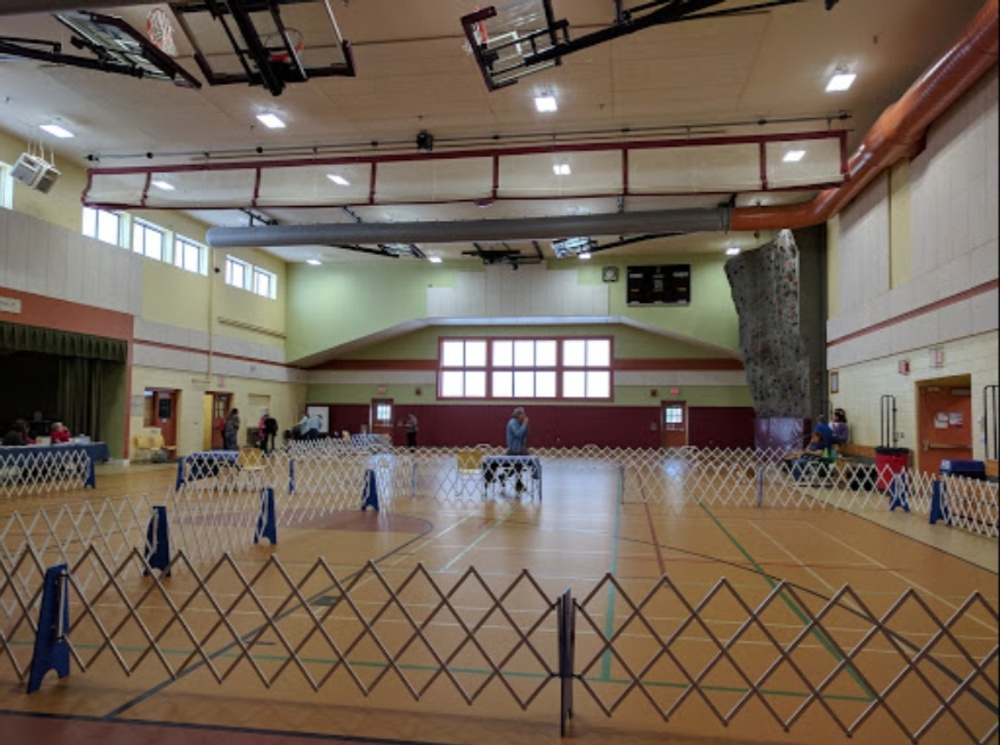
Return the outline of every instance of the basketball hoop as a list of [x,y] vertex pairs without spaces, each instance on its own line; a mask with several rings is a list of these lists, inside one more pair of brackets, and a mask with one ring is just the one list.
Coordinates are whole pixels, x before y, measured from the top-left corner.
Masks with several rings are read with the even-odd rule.
[[146,21],[146,28],[147,36],[158,49],[169,56],[176,56],[177,50],[173,38],[173,25],[167,13],[161,8],[155,8],[148,13]]
[[289,27],[284,29],[284,33],[278,32],[261,37],[261,41],[270,54],[270,62],[277,64],[287,64],[291,62],[291,56],[285,43],[293,49],[296,56],[302,51],[304,44],[304,37],[302,31]]
[[[482,47],[488,44],[489,39],[485,20],[481,20],[471,26],[473,38],[478,45]],[[468,55],[474,54],[471,42],[467,40],[462,45],[462,50]],[[480,10],[479,6],[475,6],[474,11],[478,12]]]

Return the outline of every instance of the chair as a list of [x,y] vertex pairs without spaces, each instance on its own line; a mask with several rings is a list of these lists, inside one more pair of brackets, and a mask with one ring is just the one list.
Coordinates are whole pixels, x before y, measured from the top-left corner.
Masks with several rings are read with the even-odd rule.
[[243,485],[253,488],[263,485],[263,476],[268,464],[262,452],[259,448],[248,446],[240,448],[236,463],[238,475]]
[[482,475],[481,471],[484,454],[482,450],[477,448],[464,448],[457,451],[457,471],[459,492],[464,496],[471,477],[472,483],[477,492],[481,485]]

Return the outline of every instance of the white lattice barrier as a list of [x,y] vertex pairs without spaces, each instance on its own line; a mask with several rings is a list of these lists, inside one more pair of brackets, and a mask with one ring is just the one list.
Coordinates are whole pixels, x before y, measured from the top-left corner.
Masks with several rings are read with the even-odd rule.
[[[228,554],[209,566],[198,566],[180,552],[171,560],[172,580],[125,570],[145,562],[138,550],[110,564],[92,546],[69,565],[63,578],[70,619],[60,638],[69,646],[75,672],[101,682],[142,671],[171,680],[190,675],[224,686],[238,674],[242,687],[248,674],[266,688],[298,681],[315,690],[349,688],[392,705],[401,687],[415,701],[446,690],[471,705],[488,695],[493,707],[500,696],[524,711],[532,707],[553,681],[560,680],[572,706],[572,688],[609,717],[634,717],[636,705],[650,708],[665,721],[690,708],[736,730],[744,720],[759,732],[762,715],[783,731],[824,726],[845,737],[890,726],[912,742],[985,743],[997,735],[998,617],[996,605],[975,592],[958,605],[908,589],[897,597],[861,594],[846,586],[829,596],[775,579],[757,589],[736,586],[723,578],[705,593],[676,585],[669,578],[624,581],[607,574],[576,600],[564,592],[565,604],[526,570],[511,578],[483,577],[473,567],[457,577],[436,575],[422,566],[389,571],[370,563],[348,577],[337,576],[321,558],[309,566],[284,567],[274,555],[248,573]],[[0,560],[0,599],[7,610],[0,622],[0,673],[27,678],[41,582],[21,582],[20,575],[39,577],[43,566],[27,551],[13,564]],[[85,586],[77,580],[81,570],[100,579]]]
[[0,458],[0,496],[11,498],[30,496],[55,492],[81,489],[93,472],[93,463],[88,453],[80,449],[63,451],[53,450],[27,450],[21,453],[9,448]]
[[[682,507],[689,504],[747,508],[886,510],[898,495],[905,510],[930,517],[935,485],[941,478],[908,470],[898,475],[885,467],[881,473],[873,466],[840,459],[829,461],[813,457],[797,462],[776,451],[681,448],[671,449],[612,449],[591,447],[566,449],[540,449],[533,452],[547,471],[559,470],[584,484],[590,475],[618,472],[617,498],[623,501]],[[272,486],[279,497],[279,525],[298,525],[337,511],[359,507],[369,472],[375,474],[381,508],[389,510],[398,496],[460,504],[492,496],[480,467],[483,458],[504,453],[500,447],[392,449],[379,445],[356,447],[338,439],[301,442],[253,467],[206,462],[203,473],[191,470],[184,489],[234,496]],[[953,525],[963,530],[997,538],[997,484],[947,476],[943,479]]]
[[647,706],[667,722],[681,710],[693,708],[733,730],[743,717],[759,728],[762,715],[787,733],[797,727],[814,730],[822,721],[847,738],[870,726],[880,733],[887,727],[900,731],[908,741],[991,743],[997,734],[998,683],[997,608],[976,591],[957,607],[908,589],[897,598],[866,597],[847,586],[828,597],[787,582],[770,581],[770,590],[753,593],[721,578],[706,594],[691,596],[692,589],[675,585],[666,574],[651,587],[645,582],[624,583],[608,574],[591,592],[574,603],[576,651],[574,676],[585,693],[608,717],[635,712],[631,705]]
[[[39,566],[47,567],[62,563],[76,564],[85,553],[92,550],[111,563],[118,563],[134,549],[146,547],[146,532],[152,509],[146,496],[136,499],[106,500],[95,502],[85,502],[79,505],[48,508],[43,507],[30,514],[13,513],[0,527],[0,556],[8,566],[21,565],[25,571],[35,571]],[[85,589],[92,581],[92,577],[81,570],[78,574],[78,581]],[[20,577],[23,582],[30,583],[41,578],[29,575]],[[36,559],[26,563],[21,561],[26,554]]]

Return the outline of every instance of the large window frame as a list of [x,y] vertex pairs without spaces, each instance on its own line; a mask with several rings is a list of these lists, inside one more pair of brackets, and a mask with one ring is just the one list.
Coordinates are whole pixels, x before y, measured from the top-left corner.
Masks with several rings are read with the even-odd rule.
[[604,337],[440,337],[439,342],[437,399],[443,400],[569,401],[610,402],[614,397],[613,374],[613,338]]
[[100,209],[84,206],[82,214],[82,234],[99,241],[124,248],[128,248],[128,217],[126,213]]
[[262,268],[247,261],[228,254],[225,261],[225,284],[244,290],[269,299],[277,299],[277,275],[273,272]]
[[207,275],[207,264],[208,248],[202,244],[180,235],[175,235],[173,263],[178,268],[198,274]]
[[12,166],[6,162],[0,161],[0,208],[11,210],[13,209],[13,178],[11,175]]
[[133,252],[158,261],[169,263],[169,235],[165,229],[147,221],[135,219],[132,222],[132,248]]

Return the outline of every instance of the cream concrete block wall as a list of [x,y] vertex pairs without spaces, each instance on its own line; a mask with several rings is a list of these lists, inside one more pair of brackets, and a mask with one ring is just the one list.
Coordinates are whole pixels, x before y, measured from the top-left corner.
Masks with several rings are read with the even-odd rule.
[[[917,450],[917,382],[961,374],[971,376],[975,458],[987,457],[987,444],[982,440],[983,387],[997,384],[998,274],[998,113],[997,73],[995,69],[930,129],[925,150],[910,163],[878,178],[827,227],[835,243],[839,283],[828,286],[836,295],[828,322],[828,369],[838,372],[839,392],[831,395],[831,405],[845,407],[852,425],[852,441],[865,445],[880,445],[880,397],[895,396],[899,445]],[[931,348],[944,349],[944,367],[931,367]],[[902,359],[910,361],[910,375],[896,372]],[[901,217],[909,217],[908,231],[899,228]]]
[[[940,367],[933,367],[930,348],[913,350],[909,353],[883,357],[839,368],[839,392],[830,396],[832,406],[844,408],[848,415],[852,442],[870,446],[881,445],[881,396],[894,396],[896,408],[896,429],[900,437],[897,446],[910,448],[919,459],[917,436],[917,386],[920,382],[957,375],[971,375],[973,443],[974,459],[985,459],[993,445],[992,440],[987,441],[984,427],[983,388],[998,384],[997,358],[998,332],[994,331],[952,341],[943,346],[944,364]],[[899,374],[899,362],[904,359],[909,361],[911,372],[907,375]]]
[[[278,420],[280,429],[289,428],[298,421],[305,399],[305,385],[300,383],[278,382],[271,380],[217,376],[194,376],[188,371],[146,367],[135,365],[133,369],[132,386],[132,399],[141,398],[146,388],[176,389],[181,391],[177,408],[177,455],[181,456],[202,450],[204,445],[204,397],[207,390],[233,393],[233,404],[241,413],[240,441],[242,445],[244,428],[256,425],[259,418],[259,412],[250,408],[251,396],[256,401],[267,398],[272,415]],[[130,431],[137,432],[143,428],[143,417],[132,414],[130,418]]]

